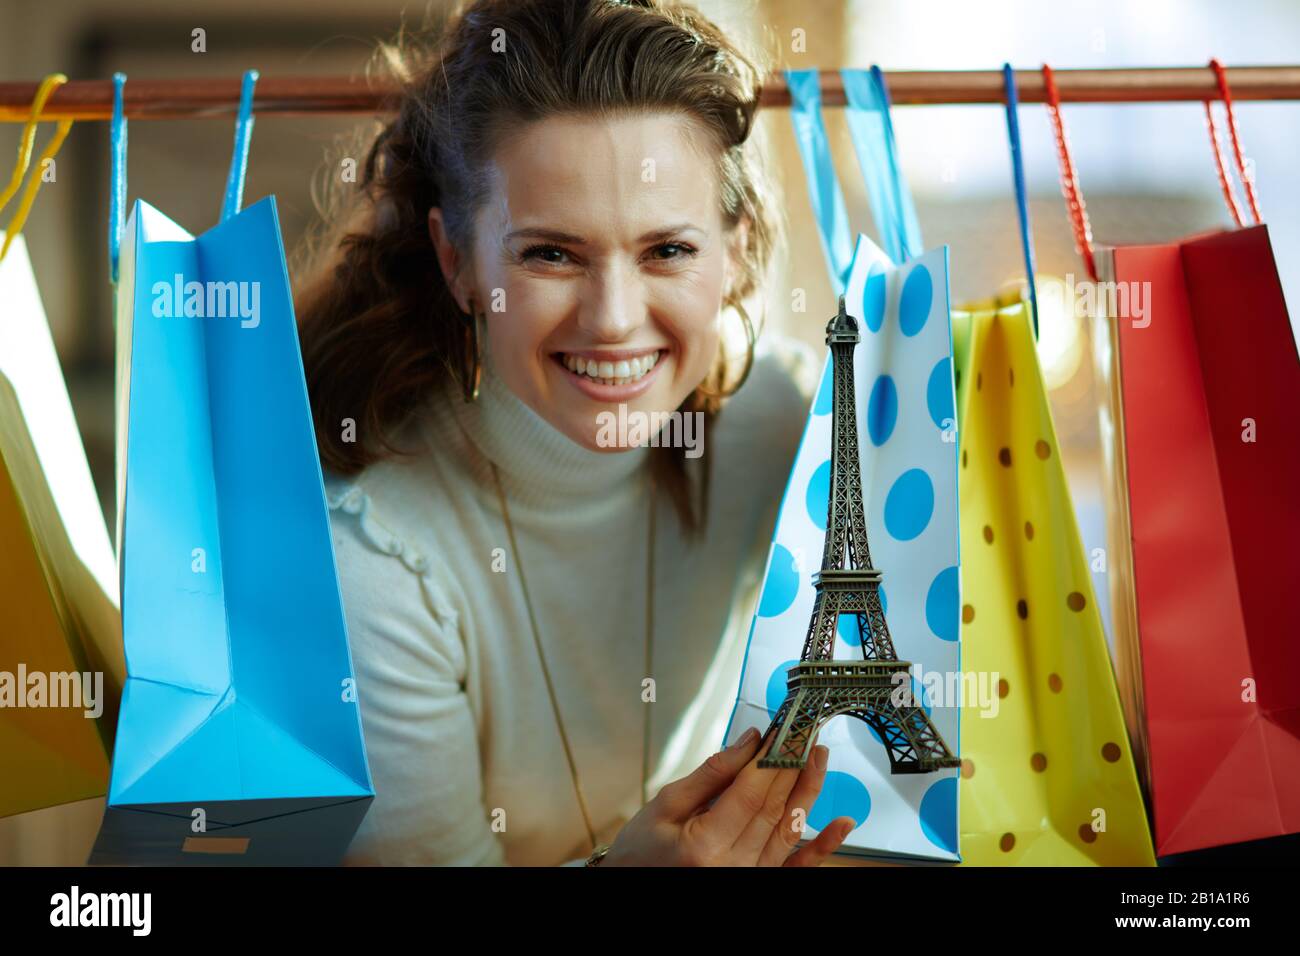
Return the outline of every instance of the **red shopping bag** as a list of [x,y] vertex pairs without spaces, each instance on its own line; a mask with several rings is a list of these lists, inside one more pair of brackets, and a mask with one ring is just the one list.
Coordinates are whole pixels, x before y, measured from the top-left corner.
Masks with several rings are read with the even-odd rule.
[[1300,523],[1300,365],[1265,225],[1162,245],[1099,249],[1102,278],[1126,284],[1149,282],[1148,313],[1141,321],[1113,318],[1121,415],[1116,424],[1125,462],[1137,652],[1120,655],[1121,682],[1137,696],[1158,856],[1300,831],[1300,645],[1289,600],[1300,588],[1300,563],[1294,553]]
[[[1064,130],[1050,67],[1043,72],[1076,244],[1097,287],[1096,302],[1147,303],[1141,316],[1121,307],[1099,317],[1099,341],[1112,346],[1099,369],[1107,387],[1102,420],[1110,467],[1111,584],[1115,620],[1117,677],[1152,808],[1157,856],[1300,832],[1300,643],[1287,599],[1300,590],[1300,564],[1293,551],[1300,527],[1300,361],[1254,184],[1243,156],[1224,69],[1212,59],[1243,193],[1256,225],[1157,245],[1092,249],[1091,233]],[[1205,104],[1218,175],[1230,213],[1240,228],[1246,217],[1231,188],[1211,107]]]

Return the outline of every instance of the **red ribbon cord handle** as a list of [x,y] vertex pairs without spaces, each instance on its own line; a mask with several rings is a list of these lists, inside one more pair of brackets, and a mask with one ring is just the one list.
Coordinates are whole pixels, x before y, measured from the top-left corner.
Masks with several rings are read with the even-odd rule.
[[[1241,144],[1225,69],[1218,58],[1209,60],[1209,67],[1214,71],[1221,99],[1224,103],[1230,140],[1237,169],[1248,204],[1256,225],[1262,222],[1254,180],[1248,172]],[[1214,157],[1221,186],[1231,214],[1238,227],[1245,225],[1244,218],[1236,198],[1231,190],[1222,156],[1220,139],[1211,108],[1210,100],[1206,100],[1204,104]]]
[[1230,214],[1236,226],[1240,229],[1244,224],[1241,209],[1236,197],[1231,188],[1226,172],[1219,133],[1211,109],[1211,102],[1207,99],[1204,103],[1207,125],[1209,133],[1216,170],[1221,189]]
[[1050,66],[1044,65],[1042,69],[1046,91],[1047,107],[1054,131],[1057,149],[1062,193],[1066,201],[1074,233],[1076,251],[1082,256],[1089,277],[1095,282],[1098,278],[1092,244],[1092,234],[1085,204],[1079,186],[1077,171],[1072,159],[1065,130],[1060,112],[1060,98]]

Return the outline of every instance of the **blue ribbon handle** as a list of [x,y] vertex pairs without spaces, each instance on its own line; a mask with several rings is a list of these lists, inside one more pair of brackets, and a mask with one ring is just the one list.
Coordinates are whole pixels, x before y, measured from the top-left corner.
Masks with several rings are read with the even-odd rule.
[[847,100],[846,117],[883,248],[893,261],[900,264],[922,253],[923,249],[919,226],[910,190],[903,175],[890,115],[890,102],[883,74],[877,66],[868,71],[848,69],[840,71]]
[[114,284],[118,283],[120,249],[124,226],[126,191],[126,155],[128,135],[127,121],[124,116],[123,101],[123,90],[126,77],[124,73],[118,72],[113,75],[113,108],[110,131],[110,204],[108,228],[108,240],[110,281]]
[[876,66],[872,66],[871,74],[879,103],[887,140],[887,156],[890,172],[890,182],[893,191],[894,207],[902,247],[907,259],[921,255],[924,251],[911,191],[902,173],[891,116],[891,102],[883,72]]
[[1006,100],[1006,117],[1021,240],[1030,299],[1034,337],[1039,338],[1039,315],[1035,279],[1035,259],[1030,226],[1022,152],[1018,121],[1018,93],[1013,69],[1009,63],[1004,63],[1003,72]]
[[887,157],[888,141],[874,83],[868,71],[847,69],[840,71],[847,100],[845,115],[882,247],[896,264],[903,261],[894,196]]
[[805,170],[812,208],[816,219],[833,289],[838,296],[845,291],[854,250],[854,243],[843,195],[834,168],[821,110],[821,98],[818,70],[786,70],[785,74],[792,101],[791,112],[794,132]]
[[225,222],[239,212],[242,202],[253,121],[253,99],[255,87],[259,74],[257,70],[249,70],[244,73],[235,133],[233,152],[221,214],[221,221]]

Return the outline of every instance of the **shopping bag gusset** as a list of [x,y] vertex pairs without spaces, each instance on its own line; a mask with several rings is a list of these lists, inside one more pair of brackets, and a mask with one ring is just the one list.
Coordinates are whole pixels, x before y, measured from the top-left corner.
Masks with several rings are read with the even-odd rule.
[[[850,260],[843,260],[839,213],[843,208],[816,106],[815,72],[791,72],[796,122],[832,280],[856,326],[852,362],[862,507],[871,566],[882,574],[876,593],[900,667],[892,699],[823,723],[816,741],[830,747],[830,762],[822,792],[806,820],[809,837],[838,816],[851,816],[858,824],[842,846],[845,853],[940,862],[958,860],[956,756],[959,748],[959,708],[949,704],[943,684],[960,670],[956,461],[946,247],[910,255],[898,266],[866,237],[858,235]],[[783,498],[756,612],[752,622],[738,694],[725,739],[729,743],[751,726],[765,731],[781,713],[817,604],[817,579],[833,579],[822,566],[831,503],[851,491],[832,487],[835,395],[834,363],[829,356]],[[842,614],[837,622],[833,656],[836,662],[865,660],[857,614]],[[930,739],[929,748],[899,746],[901,707],[917,706],[913,739]],[[877,152],[872,145],[856,143],[861,159]],[[858,101],[858,109],[877,109],[873,102]]]
[[330,864],[340,860],[374,795],[366,760],[326,509],[274,197],[239,211],[252,85],[247,78],[234,166],[221,224],[195,238],[146,202],[136,200],[122,240],[118,293],[119,392],[124,428],[119,435],[119,543],[127,672],[105,817],[91,863]]

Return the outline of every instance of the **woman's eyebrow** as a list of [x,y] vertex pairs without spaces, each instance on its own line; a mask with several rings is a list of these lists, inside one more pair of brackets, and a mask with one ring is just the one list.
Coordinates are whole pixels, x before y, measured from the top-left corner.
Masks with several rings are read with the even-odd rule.
[[665,239],[677,234],[688,231],[704,232],[700,228],[688,222],[683,222],[647,232],[638,238],[637,242],[646,242],[654,240]]
[[[535,227],[531,227],[510,231],[503,239],[507,241],[518,238],[530,238],[577,245],[586,244],[587,240],[583,237],[557,230]],[[678,233],[692,231],[703,232],[698,227],[688,222],[684,222],[652,230],[637,238],[638,243],[667,238]]]
[[581,237],[560,231],[542,228],[531,227],[512,231],[505,236],[503,240],[507,241],[517,238],[534,238],[573,244],[585,244],[586,240]]

